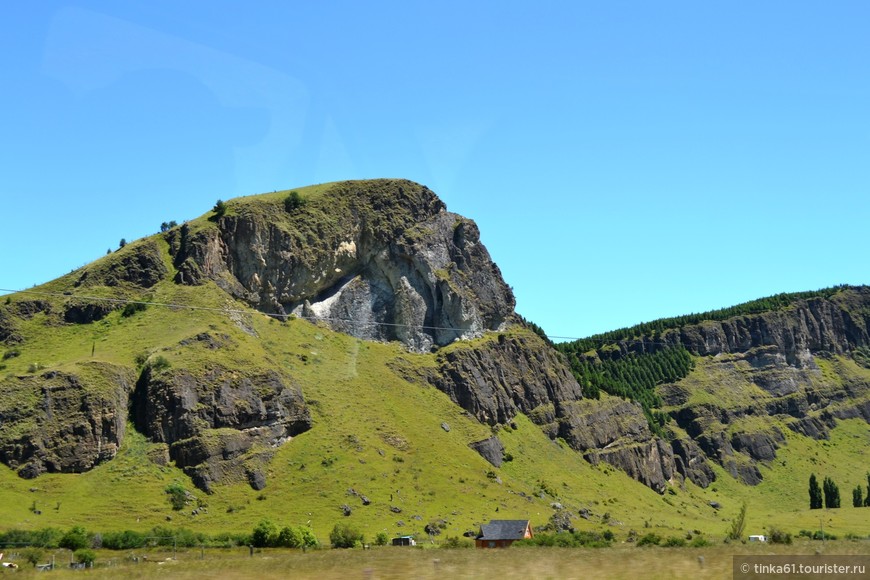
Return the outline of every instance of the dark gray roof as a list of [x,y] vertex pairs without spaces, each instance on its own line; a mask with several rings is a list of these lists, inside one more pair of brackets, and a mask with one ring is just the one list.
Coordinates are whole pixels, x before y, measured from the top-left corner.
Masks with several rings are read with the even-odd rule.
[[489,524],[485,524],[481,526],[481,532],[476,539],[483,540],[516,540],[523,539],[527,528],[529,525],[529,520],[491,520]]

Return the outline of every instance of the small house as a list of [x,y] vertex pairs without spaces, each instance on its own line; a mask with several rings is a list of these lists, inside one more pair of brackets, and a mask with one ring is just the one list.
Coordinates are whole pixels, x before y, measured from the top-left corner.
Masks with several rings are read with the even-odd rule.
[[414,540],[413,536],[402,536],[400,537],[393,538],[391,544],[394,546],[415,546],[416,544],[415,540]]
[[518,540],[532,538],[533,534],[529,520],[491,520],[489,524],[482,525],[479,533],[475,540],[476,547],[481,548],[504,548],[510,546],[513,542]]

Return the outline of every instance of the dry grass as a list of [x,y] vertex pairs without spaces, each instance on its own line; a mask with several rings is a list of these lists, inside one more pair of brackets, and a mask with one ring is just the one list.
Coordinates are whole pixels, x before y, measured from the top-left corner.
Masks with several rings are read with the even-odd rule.
[[[764,555],[851,554],[870,555],[870,541],[809,542],[805,541],[789,546],[754,544],[720,545],[703,548],[638,548],[628,543],[606,549],[536,548],[513,548],[506,550],[481,550],[471,549],[449,550],[395,548],[389,547],[370,550],[322,550],[305,553],[298,551],[278,550],[259,552],[251,556],[246,548],[206,551],[202,560],[200,550],[179,552],[176,560],[171,559],[171,552],[151,553],[148,561],[133,562],[127,555],[121,556],[116,552],[101,552],[97,567],[87,572],[89,578],[138,578],[171,577],[175,579],[211,578],[233,579],[312,578],[319,580],[340,579],[469,578],[534,579],[611,578],[678,579],[731,578],[733,555]],[[53,578],[80,577],[82,572],[55,570]],[[16,576],[22,579],[38,573],[23,568]],[[58,561],[66,561],[67,553],[56,556]]]

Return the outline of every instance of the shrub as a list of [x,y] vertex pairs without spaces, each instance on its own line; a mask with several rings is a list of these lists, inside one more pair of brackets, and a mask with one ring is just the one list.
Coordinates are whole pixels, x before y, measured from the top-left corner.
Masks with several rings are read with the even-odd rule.
[[668,537],[661,545],[665,547],[683,547],[686,545],[686,541],[684,538],[676,537]]
[[262,519],[254,529],[251,536],[251,542],[254,547],[266,547],[273,546],[275,541],[277,541],[277,530],[275,525],[268,519]]
[[471,541],[463,539],[457,536],[453,537],[447,537],[441,547],[447,549],[469,548],[473,547],[473,543]]
[[146,536],[142,533],[130,530],[125,530],[121,532],[108,532],[103,535],[103,549],[121,550],[138,549],[144,547],[146,543]]
[[138,312],[146,310],[147,306],[145,303],[139,302],[131,302],[127,303],[122,311],[121,316],[126,318],[131,316]]
[[306,204],[306,200],[300,196],[300,194],[296,191],[291,191],[284,201],[284,207],[286,212],[292,213],[302,207]]
[[277,536],[276,545],[282,547],[297,548],[301,547],[302,543],[301,535],[299,531],[286,525],[285,527],[281,529]]
[[177,511],[184,509],[187,499],[187,493],[184,487],[179,482],[174,482],[166,486],[165,492],[169,497],[169,501],[173,509]]
[[643,536],[639,538],[636,544],[637,546],[654,545],[659,545],[661,541],[661,537],[654,533],[648,533]]
[[154,360],[149,363],[149,366],[152,371],[159,371],[164,370],[170,368],[171,364],[164,356],[158,355]]
[[76,561],[87,566],[92,566],[96,558],[96,553],[91,549],[87,548],[83,548],[74,551],[74,556]]
[[[375,539],[375,544],[379,546],[384,546],[388,544],[389,538],[386,532],[378,532]],[[450,537],[446,539],[450,542]]]
[[41,562],[44,555],[44,550],[40,548],[32,547],[27,547],[19,550],[19,554],[23,559],[29,563],[34,566],[38,565]]
[[790,533],[787,533],[777,528],[771,528],[768,535],[768,539],[771,543],[778,544],[792,544],[792,537]]
[[300,534],[302,542],[302,547],[317,547],[319,543],[313,531],[310,527],[304,526],[300,526],[297,528]]
[[90,544],[90,539],[85,529],[80,526],[75,526],[65,533],[58,543],[59,547],[68,549],[74,551],[88,547]]
[[333,529],[330,533],[330,541],[333,547],[338,548],[351,548],[364,543],[364,537],[361,532],[347,524],[340,523],[335,525]]
[[219,199],[218,199],[213,209],[217,218],[223,217],[226,214],[227,206],[225,202]]
[[691,539],[689,545],[690,547],[697,548],[705,547],[711,545],[707,539],[702,536],[696,536]]

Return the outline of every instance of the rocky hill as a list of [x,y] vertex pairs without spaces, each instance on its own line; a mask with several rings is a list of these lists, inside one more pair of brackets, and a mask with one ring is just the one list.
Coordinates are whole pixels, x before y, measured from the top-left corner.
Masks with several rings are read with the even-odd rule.
[[[514,296],[484,247],[474,221],[449,212],[433,191],[405,180],[374,180],[330,184],[231,200],[203,216],[138,241],[46,285],[7,297],[0,305],[0,461],[26,480],[48,473],[85,473],[112,462],[131,434],[149,441],[143,460],[162,469],[180,468],[201,491],[218,495],[240,483],[259,492],[282,483],[275,476],[291,465],[310,465],[292,443],[311,434],[320,439],[321,469],[330,470],[337,449],[378,452],[360,459],[354,474],[393,452],[396,463],[435,436],[404,420],[429,410],[406,407],[433,389],[452,402],[453,426],[433,414],[419,420],[454,437],[439,457],[461,462],[453,469],[472,469],[468,452],[514,478],[522,493],[499,487],[502,502],[562,497],[533,472],[541,458],[569,464],[556,448],[564,447],[595,469],[610,464],[660,495],[691,484],[703,489],[724,475],[747,484],[759,484],[790,437],[823,440],[840,419],[870,419],[869,357],[870,288],[845,288],[770,311],[672,326],[652,334],[603,341],[578,355],[592,365],[683,347],[690,354],[695,369],[681,378],[654,386],[664,427],[660,429],[639,401],[598,391],[572,369],[578,353],[570,359],[528,328],[514,312]],[[514,431],[525,440],[549,440],[556,447],[533,447],[520,454]],[[356,488],[350,471],[327,485]],[[483,486],[502,477],[488,468]],[[303,476],[298,486],[324,481]],[[334,396],[350,389],[371,394]],[[427,403],[444,415],[442,402]],[[366,480],[389,477],[386,470]],[[539,435],[525,430],[529,420]]]

